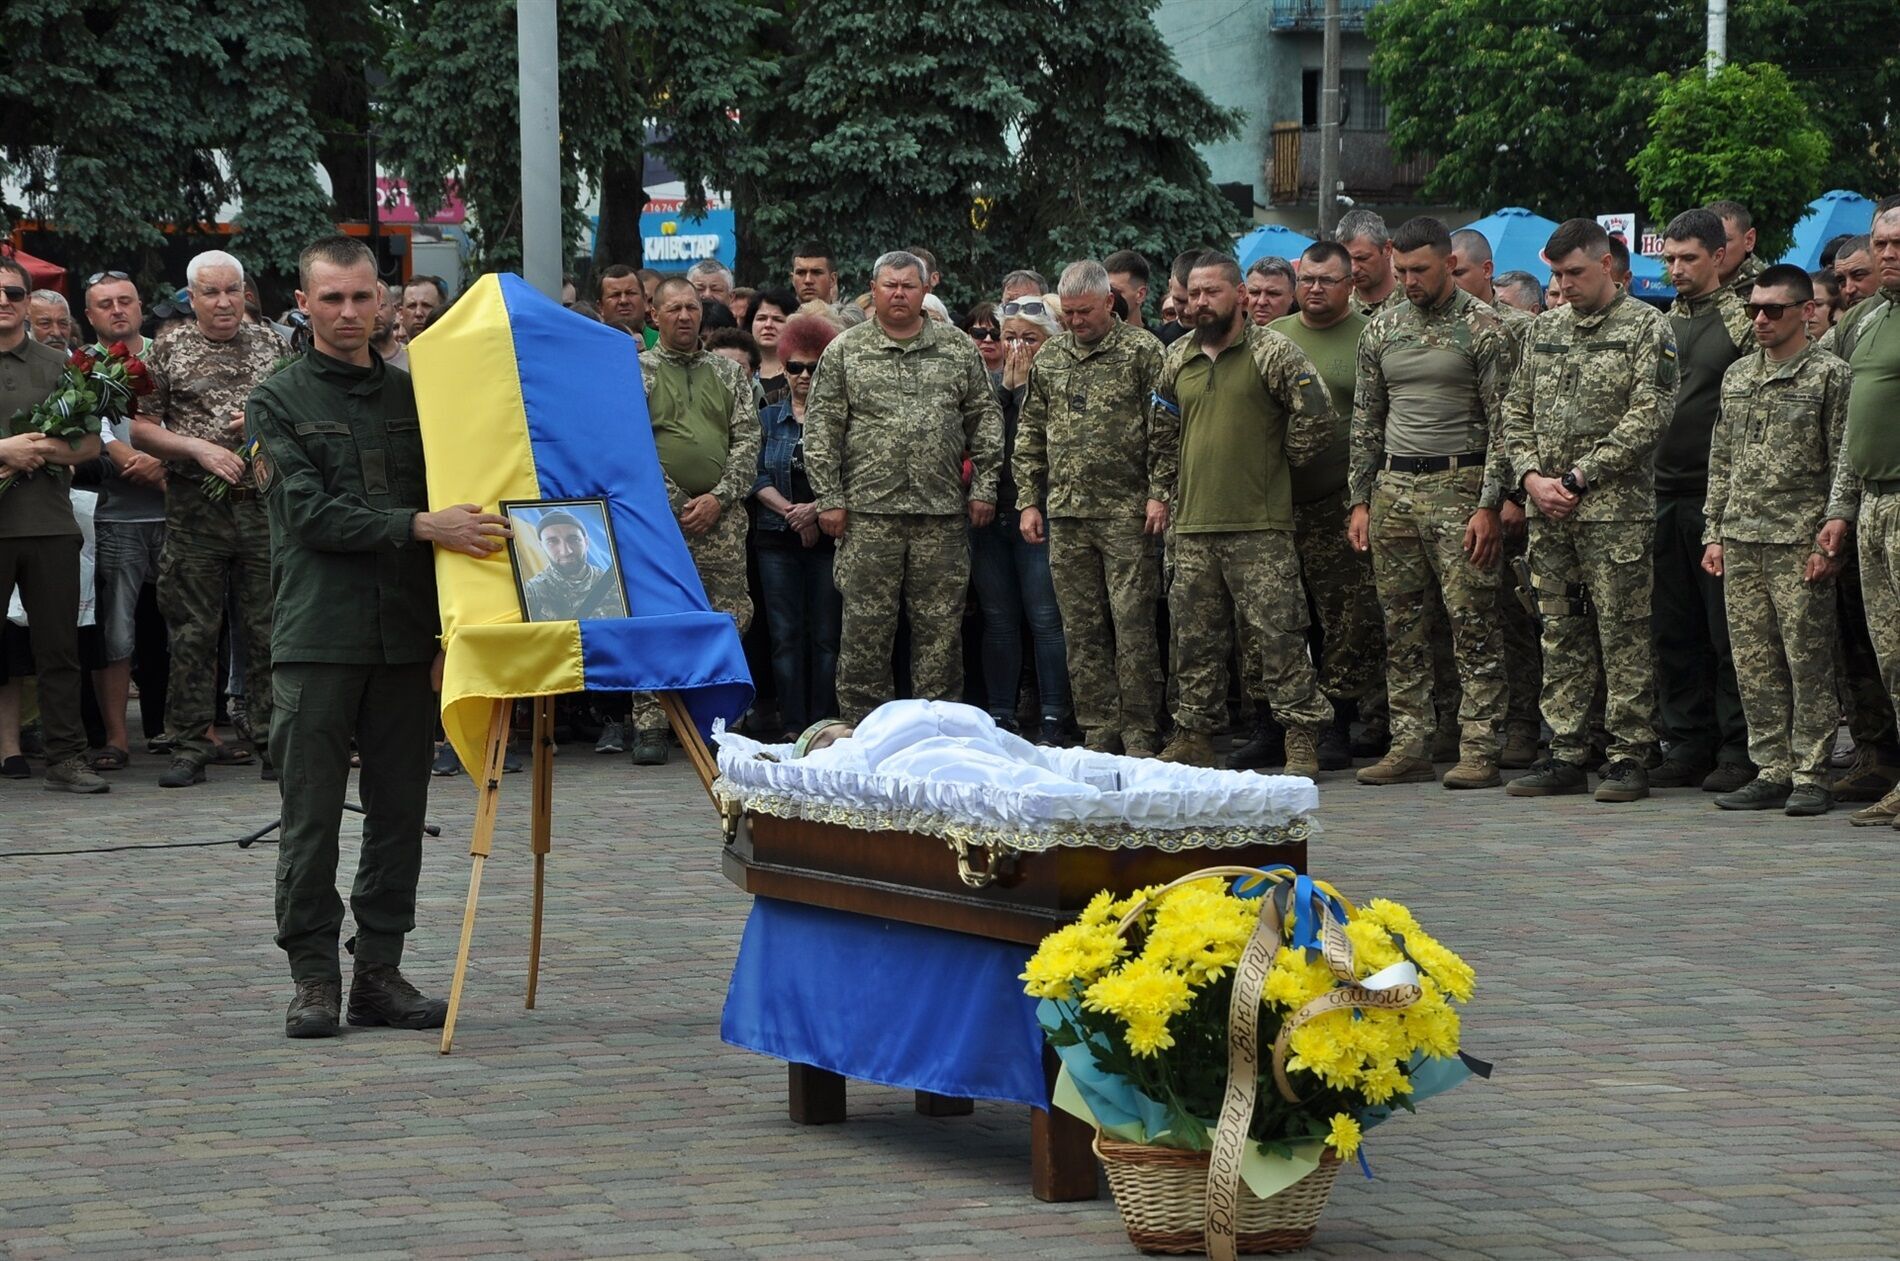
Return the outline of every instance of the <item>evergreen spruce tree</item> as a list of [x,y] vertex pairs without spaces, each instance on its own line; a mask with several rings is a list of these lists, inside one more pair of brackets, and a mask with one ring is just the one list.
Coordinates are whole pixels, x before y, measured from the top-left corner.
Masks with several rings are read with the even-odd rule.
[[1053,279],[1064,262],[1132,247],[1162,265],[1180,251],[1197,246],[1226,247],[1241,223],[1239,213],[1220,195],[1194,146],[1225,138],[1236,128],[1239,116],[1214,104],[1198,86],[1187,80],[1150,19],[1156,0],[1049,0],[1042,24],[1042,57],[1047,69],[1029,82],[1031,109],[1021,127],[1017,193],[1004,214],[1019,259],[1036,263]]

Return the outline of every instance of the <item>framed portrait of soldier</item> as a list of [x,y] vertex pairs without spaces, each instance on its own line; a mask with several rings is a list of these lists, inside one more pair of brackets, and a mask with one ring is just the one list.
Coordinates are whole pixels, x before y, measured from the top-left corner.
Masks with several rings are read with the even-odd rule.
[[524,621],[535,622],[617,619],[630,616],[624,579],[604,498],[565,500],[502,501],[499,508],[513,527],[508,548]]

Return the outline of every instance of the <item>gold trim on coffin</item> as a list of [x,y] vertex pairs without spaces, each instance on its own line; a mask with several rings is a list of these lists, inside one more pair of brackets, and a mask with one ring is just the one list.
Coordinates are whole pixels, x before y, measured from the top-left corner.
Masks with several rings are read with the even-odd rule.
[[744,792],[723,775],[713,782],[712,793],[728,820],[736,810],[843,826],[862,831],[895,831],[916,833],[941,839],[958,853],[960,873],[966,884],[979,888],[991,881],[988,872],[968,868],[968,851],[974,847],[995,851],[1040,852],[1060,847],[1117,849],[1152,848],[1172,853],[1193,849],[1221,849],[1264,843],[1284,844],[1308,841],[1317,830],[1312,819],[1303,816],[1279,826],[1159,829],[1052,822],[1034,831],[975,824],[933,811],[874,809],[769,792]]

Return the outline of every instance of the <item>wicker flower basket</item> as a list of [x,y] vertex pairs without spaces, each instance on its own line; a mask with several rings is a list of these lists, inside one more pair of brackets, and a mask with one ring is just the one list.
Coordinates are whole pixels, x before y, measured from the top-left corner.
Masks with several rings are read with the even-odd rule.
[[[1210,1154],[1123,1142],[1098,1132],[1093,1148],[1104,1164],[1113,1195],[1131,1242],[1143,1253],[1196,1254],[1208,1251],[1204,1231]],[[1296,1252],[1311,1243],[1340,1168],[1340,1157],[1329,1147],[1324,1149],[1319,1167],[1301,1179],[1264,1200],[1243,1191],[1238,1200],[1237,1252],[1250,1255]]]

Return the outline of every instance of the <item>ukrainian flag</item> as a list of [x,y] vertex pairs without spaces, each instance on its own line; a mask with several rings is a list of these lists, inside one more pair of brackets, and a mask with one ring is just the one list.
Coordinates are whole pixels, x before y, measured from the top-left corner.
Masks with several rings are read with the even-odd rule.
[[425,453],[430,508],[473,502],[492,512],[505,500],[600,498],[607,501],[631,617],[581,621],[524,623],[507,551],[481,559],[438,549],[434,558],[446,661],[441,706],[444,728],[466,766],[479,766],[493,700],[589,691],[678,691],[703,734],[717,717],[733,723],[751,703],[753,686],[732,618],[711,608],[665,492],[642,385],[637,339],[561,308],[514,274],[484,275],[409,351]]

